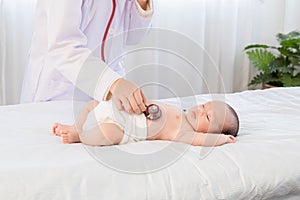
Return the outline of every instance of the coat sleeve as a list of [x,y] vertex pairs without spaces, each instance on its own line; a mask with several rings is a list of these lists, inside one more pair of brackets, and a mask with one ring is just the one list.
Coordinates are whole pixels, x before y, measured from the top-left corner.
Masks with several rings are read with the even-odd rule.
[[147,10],[143,10],[140,6],[137,0],[132,0],[131,3],[128,3],[127,8],[128,12],[125,20],[125,24],[128,24],[127,30],[128,30],[127,38],[126,43],[127,45],[131,45],[136,44],[142,40],[143,38],[147,33],[151,26],[152,17],[154,12],[153,4],[152,0],[148,0]]
[[82,4],[82,0],[49,0],[46,13],[47,14],[48,52],[46,64],[54,67],[65,77],[77,87],[93,98],[99,100],[104,99],[111,84],[121,76],[112,70],[98,57],[92,57],[91,50],[87,48],[87,38],[80,28],[82,17],[82,13],[81,8]]

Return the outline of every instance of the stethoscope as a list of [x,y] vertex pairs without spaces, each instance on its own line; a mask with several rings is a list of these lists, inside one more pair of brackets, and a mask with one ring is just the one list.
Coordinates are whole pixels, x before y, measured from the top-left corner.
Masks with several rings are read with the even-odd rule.
[[158,105],[154,104],[149,104],[151,105],[146,106],[146,111],[143,112],[147,119],[152,120],[156,120],[160,118],[161,116],[161,111]]
[[[102,39],[101,50],[101,58],[105,63],[105,54],[104,56],[105,43],[108,33],[109,30],[115,14],[116,4],[116,0],[112,0],[112,5],[113,5],[112,9],[112,13],[111,14],[107,25]],[[154,120],[159,119],[161,115],[161,111],[158,105],[154,104],[149,104],[151,105],[146,106],[146,111],[143,112],[146,118],[150,120]]]
[[108,33],[109,30],[115,14],[116,4],[116,0],[112,0],[113,7],[112,8],[112,12],[111,14],[107,25],[102,39],[101,50],[101,58],[103,61],[104,63],[105,61],[105,57],[104,53],[105,45],[105,41],[107,37]]
[[[146,106],[146,111],[143,112],[147,119],[152,120],[156,120],[160,118],[162,114],[161,110],[158,105],[154,104],[149,104],[151,105]],[[188,111],[185,109],[181,110],[185,113]]]

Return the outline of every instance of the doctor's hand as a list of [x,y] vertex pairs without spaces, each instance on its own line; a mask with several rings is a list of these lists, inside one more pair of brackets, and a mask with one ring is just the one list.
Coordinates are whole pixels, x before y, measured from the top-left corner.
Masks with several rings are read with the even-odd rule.
[[144,95],[142,90],[137,87],[136,85],[129,81],[122,78],[120,78],[112,84],[111,89],[110,87],[110,92],[112,96],[112,100],[116,105],[119,110],[125,110],[129,113],[133,113],[140,114],[147,109],[145,105],[146,99]]

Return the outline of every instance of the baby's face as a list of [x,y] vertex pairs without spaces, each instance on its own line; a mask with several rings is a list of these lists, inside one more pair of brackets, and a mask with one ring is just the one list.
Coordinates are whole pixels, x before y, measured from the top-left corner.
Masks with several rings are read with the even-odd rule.
[[206,132],[213,133],[221,133],[222,130],[227,121],[228,114],[226,114],[226,104],[222,102],[216,101],[212,101],[207,103],[193,107],[188,111],[187,115],[187,119],[191,126],[193,127],[194,131],[199,132],[208,133]]

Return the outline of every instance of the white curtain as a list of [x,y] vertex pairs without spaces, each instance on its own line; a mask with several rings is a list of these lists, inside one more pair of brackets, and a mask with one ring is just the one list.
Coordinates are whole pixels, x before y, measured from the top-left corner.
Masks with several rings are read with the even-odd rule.
[[[279,32],[286,33],[293,30],[300,30],[300,0],[171,0],[153,0],[156,8],[153,23],[153,28],[161,28],[150,33],[145,41],[151,41],[160,45],[171,47],[170,51],[152,51],[144,55],[132,54],[135,56],[128,56],[125,63],[129,78],[144,88],[149,98],[162,98],[192,95],[196,93],[221,92],[234,92],[248,89],[248,82],[256,72],[250,65],[243,49],[249,43],[259,43],[276,44],[275,35]],[[11,104],[18,103],[23,75],[26,64],[33,26],[34,11],[36,0],[0,0],[2,7],[0,11],[4,11],[4,20],[0,20],[1,32],[0,61],[1,77],[0,90],[1,104]],[[172,47],[180,53],[176,56],[172,55]],[[202,51],[194,50],[199,47],[203,47]],[[165,34],[170,34],[170,42]],[[197,52],[207,53],[201,55]],[[148,80],[146,86],[144,80]],[[132,73],[135,71],[141,74]]]
[[4,105],[7,104],[14,104],[19,102],[19,99],[24,72],[28,58],[28,53],[32,35],[33,31],[34,15],[35,5],[37,0],[2,0],[0,11],[3,17],[0,23],[1,38],[0,55],[1,62],[0,63],[1,83],[0,87],[1,95],[0,104]]
[[[156,10],[153,27],[157,27],[170,30],[191,39],[185,39],[181,36],[181,40],[174,40],[175,48],[184,48],[182,43],[186,43],[192,41],[203,47],[202,53],[206,51],[207,55],[202,55],[202,59],[196,64],[197,70],[191,69],[191,67],[180,62],[174,56],[163,53],[157,52],[155,57],[161,65],[161,62],[170,67],[167,70],[158,64],[153,70],[151,74],[155,74],[157,78],[151,81],[156,82],[159,89],[150,88],[148,92],[152,98],[162,98],[191,95],[200,93],[229,92],[235,92],[248,89],[248,83],[256,72],[254,68],[249,65],[248,59],[243,49],[247,45],[253,43],[263,43],[276,45],[277,43],[275,36],[278,32],[285,33],[294,30],[300,30],[300,0],[188,0],[184,1],[178,0],[161,0],[156,2]],[[147,58],[142,56],[131,57],[127,64],[130,67],[142,66]],[[150,71],[143,76],[137,76],[133,73],[129,78],[141,84],[149,78]],[[195,56],[201,57],[200,53],[197,55],[191,55],[191,60],[196,60]],[[149,34],[153,40],[157,40],[158,36]],[[185,81],[179,81],[180,77],[175,74],[185,77]],[[190,54],[195,53],[192,51],[202,52],[195,49],[190,49]],[[194,75],[198,71],[202,76]],[[170,38],[175,37],[169,32]],[[169,38],[160,38],[160,41]],[[186,51],[182,53],[186,56]]]
[[6,102],[5,101],[6,97],[4,96],[6,95],[5,88],[5,79],[4,75],[5,73],[4,69],[5,61],[5,46],[6,42],[5,39],[4,22],[3,8],[2,4],[3,4],[2,0],[0,0],[0,71],[1,69],[0,76],[0,103]]

